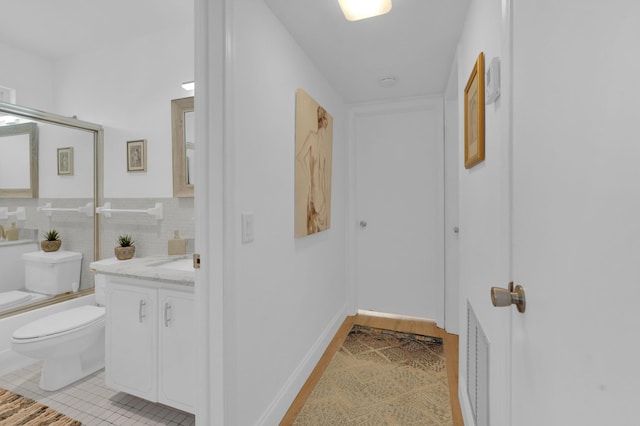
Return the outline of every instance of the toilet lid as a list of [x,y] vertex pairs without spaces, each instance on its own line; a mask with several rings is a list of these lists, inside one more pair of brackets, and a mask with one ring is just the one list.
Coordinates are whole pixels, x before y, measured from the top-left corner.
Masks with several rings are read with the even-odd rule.
[[31,339],[48,336],[65,332],[70,330],[84,327],[102,319],[105,315],[105,311],[104,307],[86,305],[53,314],[32,322],[16,330],[13,334],[13,339]]
[[26,292],[18,291],[9,291],[0,293],[0,310],[8,308],[12,306],[17,305],[29,300],[31,298],[31,294]]

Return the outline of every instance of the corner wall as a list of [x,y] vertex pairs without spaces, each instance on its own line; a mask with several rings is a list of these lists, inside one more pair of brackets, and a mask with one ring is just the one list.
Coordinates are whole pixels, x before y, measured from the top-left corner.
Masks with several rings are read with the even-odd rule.
[[[229,181],[225,181],[225,191],[231,204],[226,207],[225,228],[234,230],[224,259],[230,273],[225,273],[225,372],[226,424],[250,425],[259,424],[271,425],[279,422],[346,315],[346,231],[345,226],[346,170],[346,110],[340,98],[264,3],[248,0],[232,1],[232,23],[227,86],[230,91],[230,140],[226,143]],[[308,237],[294,239],[295,90],[301,87],[334,117],[333,154],[332,217],[331,229]],[[251,243],[241,244],[240,214],[251,211],[255,217],[255,240]]]

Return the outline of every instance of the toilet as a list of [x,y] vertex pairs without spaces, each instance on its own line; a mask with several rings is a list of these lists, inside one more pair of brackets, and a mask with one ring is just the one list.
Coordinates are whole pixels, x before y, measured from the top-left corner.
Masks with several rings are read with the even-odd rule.
[[[105,356],[105,324],[104,287],[99,287],[95,293],[97,306],[87,305],[74,308],[44,317],[25,325],[14,332],[11,341],[13,350],[20,354],[43,361],[39,387],[47,391],[57,390],[103,368]],[[66,251],[48,253],[40,252],[23,254],[25,265],[25,286],[27,290],[44,294],[52,295],[78,290],[80,277],[82,254]]]

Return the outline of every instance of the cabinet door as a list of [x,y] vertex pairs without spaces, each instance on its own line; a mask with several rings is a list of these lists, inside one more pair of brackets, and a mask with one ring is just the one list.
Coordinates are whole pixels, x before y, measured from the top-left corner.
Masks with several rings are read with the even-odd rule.
[[158,328],[157,297],[157,290],[110,282],[106,286],[107,301],[106,306],[106,356],[105,379],[107,386],[153,401],[157,401],[157,332]]
[[196,389],[196,355],[195,310],[193,293],[167,290],[159,290],[160,321],[159,334],[159,390],[158,401],[165,404],[191,413],[195,413]]

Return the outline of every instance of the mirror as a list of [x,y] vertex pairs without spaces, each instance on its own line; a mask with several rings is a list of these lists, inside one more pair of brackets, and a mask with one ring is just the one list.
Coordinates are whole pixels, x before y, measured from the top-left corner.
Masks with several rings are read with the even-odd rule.
[[194,190],[195,160],[194,97],[186,97],[188,98],[175,99],[171,101],[172,121],[172,139],[173,161],[173,193],[174,197],[194,197]]
[[0,126],[0,198],[38,198],[38,126],[34,123],[24,123],[4,126]]
[[[0,102],[0,117],[11,117],[10,125],[0,126],[0,207],[9,214],[0,219],[0,227],[7,229],[15,224],[18,231],[17,238],[0,238],[0,269],[3,275],[0,279],[0,319],[41,307],[93,293],[93,275],[90,270],[90,262],[101,258],[100,223],[93,206],[102,205],[102,186],[103,176],[102,157],[104,132],[100,125],[12,104]],[[21,254],[39,251],[42,234],[54,228],[61,234],[62,250],[82,253],[79,291],[48,295],[28,291],[25,287],[25,266]]]

